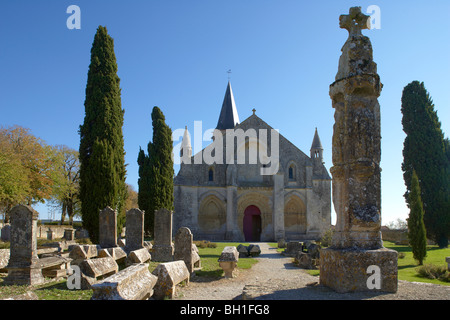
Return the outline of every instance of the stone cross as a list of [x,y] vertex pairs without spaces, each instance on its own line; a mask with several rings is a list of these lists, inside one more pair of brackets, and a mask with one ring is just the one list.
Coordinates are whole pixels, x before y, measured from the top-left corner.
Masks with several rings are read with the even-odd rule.
[[339,19],[340,23],[340,28],[347,29],[349,33],[349,37],[358,35],[362,35],[361,30],[370,28],[370,16],[366,15],[361,12],[361,7],[352,7],[349,11],[349,15],[341,15]]

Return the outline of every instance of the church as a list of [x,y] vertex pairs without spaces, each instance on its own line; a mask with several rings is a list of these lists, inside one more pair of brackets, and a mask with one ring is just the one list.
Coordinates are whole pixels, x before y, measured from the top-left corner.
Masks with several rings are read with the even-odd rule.
[[303,152],[256,115],[255,109],[250,117],[240,122],[230,82],[228,83],[212,144],[193,156],[189,133],[186,126],[180,150],[180,169],[174,180],[174,201],[173,230],[178,230],[181,226],[190,228],[196,240],[227,241],[247,241],[247,242],[288,240],[317,240],[331,225],[331,178],[323,162],[323,148],[316,128],[313,138],[309,156]]

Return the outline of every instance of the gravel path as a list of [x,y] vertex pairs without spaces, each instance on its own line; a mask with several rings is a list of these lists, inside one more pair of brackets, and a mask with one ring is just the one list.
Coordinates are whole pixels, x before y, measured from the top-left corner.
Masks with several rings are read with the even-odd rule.
[[380,293],[372,292],[340,294],[318,284],[318,277],[312,276],[292,264],[292,258],[280,254],[266,243],[258,243],[261,249],[261,255],[256,258],[260,261],[249,270],[240,270],[235,278],[206,281],[198,277],[192,278],[188,286],[178,289],[177,300],[240,300],[244,299],[253,300],[356,300],[362,299],[385,300],[450,300],[450,286],[446,286],[404,281],[399,280],[397,293]]

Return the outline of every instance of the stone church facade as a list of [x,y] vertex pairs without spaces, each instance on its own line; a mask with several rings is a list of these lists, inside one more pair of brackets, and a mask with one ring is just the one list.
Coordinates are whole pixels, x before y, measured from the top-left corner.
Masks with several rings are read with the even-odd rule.
[[[251,116],[240,123],[230,83],[228,84],[213,142],[197,154],[193,156],[189,134],[186,128],[180,151],[181,160],[180,169],[174,180],[174,200],[173,230],[186,226],[192,230],[195,239],[241,241],[276,241],[282,238],[288,240],[297,240],[318,239],[331,225],[331,179],[323,163],[323,150],[317,130],[314,135],[309,157],[280,134],[273,134],[273,128],[255,114],[255,109]],[[268,156],[273,151],[274,141],[278,144],[278,158],[268,163]],[[226,139],[230,132],[239,132],[247,134],[245,139]],[[251,161],[251,150],[265,151],[266,157],[259,155],[255,161]],[[206,160],[207,154],[217,157],[215,162],[197,161],[199,156]],[[264,169],[276,168],[275,161],[279,169],[270,174],[262,174]],[[245,155],[245,163],[238,161],[239,155]],[[211,145],[224,149],[212,151]],[[267,137],[261,135],[267,131]]]

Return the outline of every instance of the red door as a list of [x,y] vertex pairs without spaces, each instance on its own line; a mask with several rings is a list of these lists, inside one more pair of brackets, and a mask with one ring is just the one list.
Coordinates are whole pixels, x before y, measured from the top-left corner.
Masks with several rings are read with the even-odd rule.
[[258,207],[251,205],[246,208],[244,212],[243,228],[245,239],[245,241],[260,241],[261,225],[261,213]]

